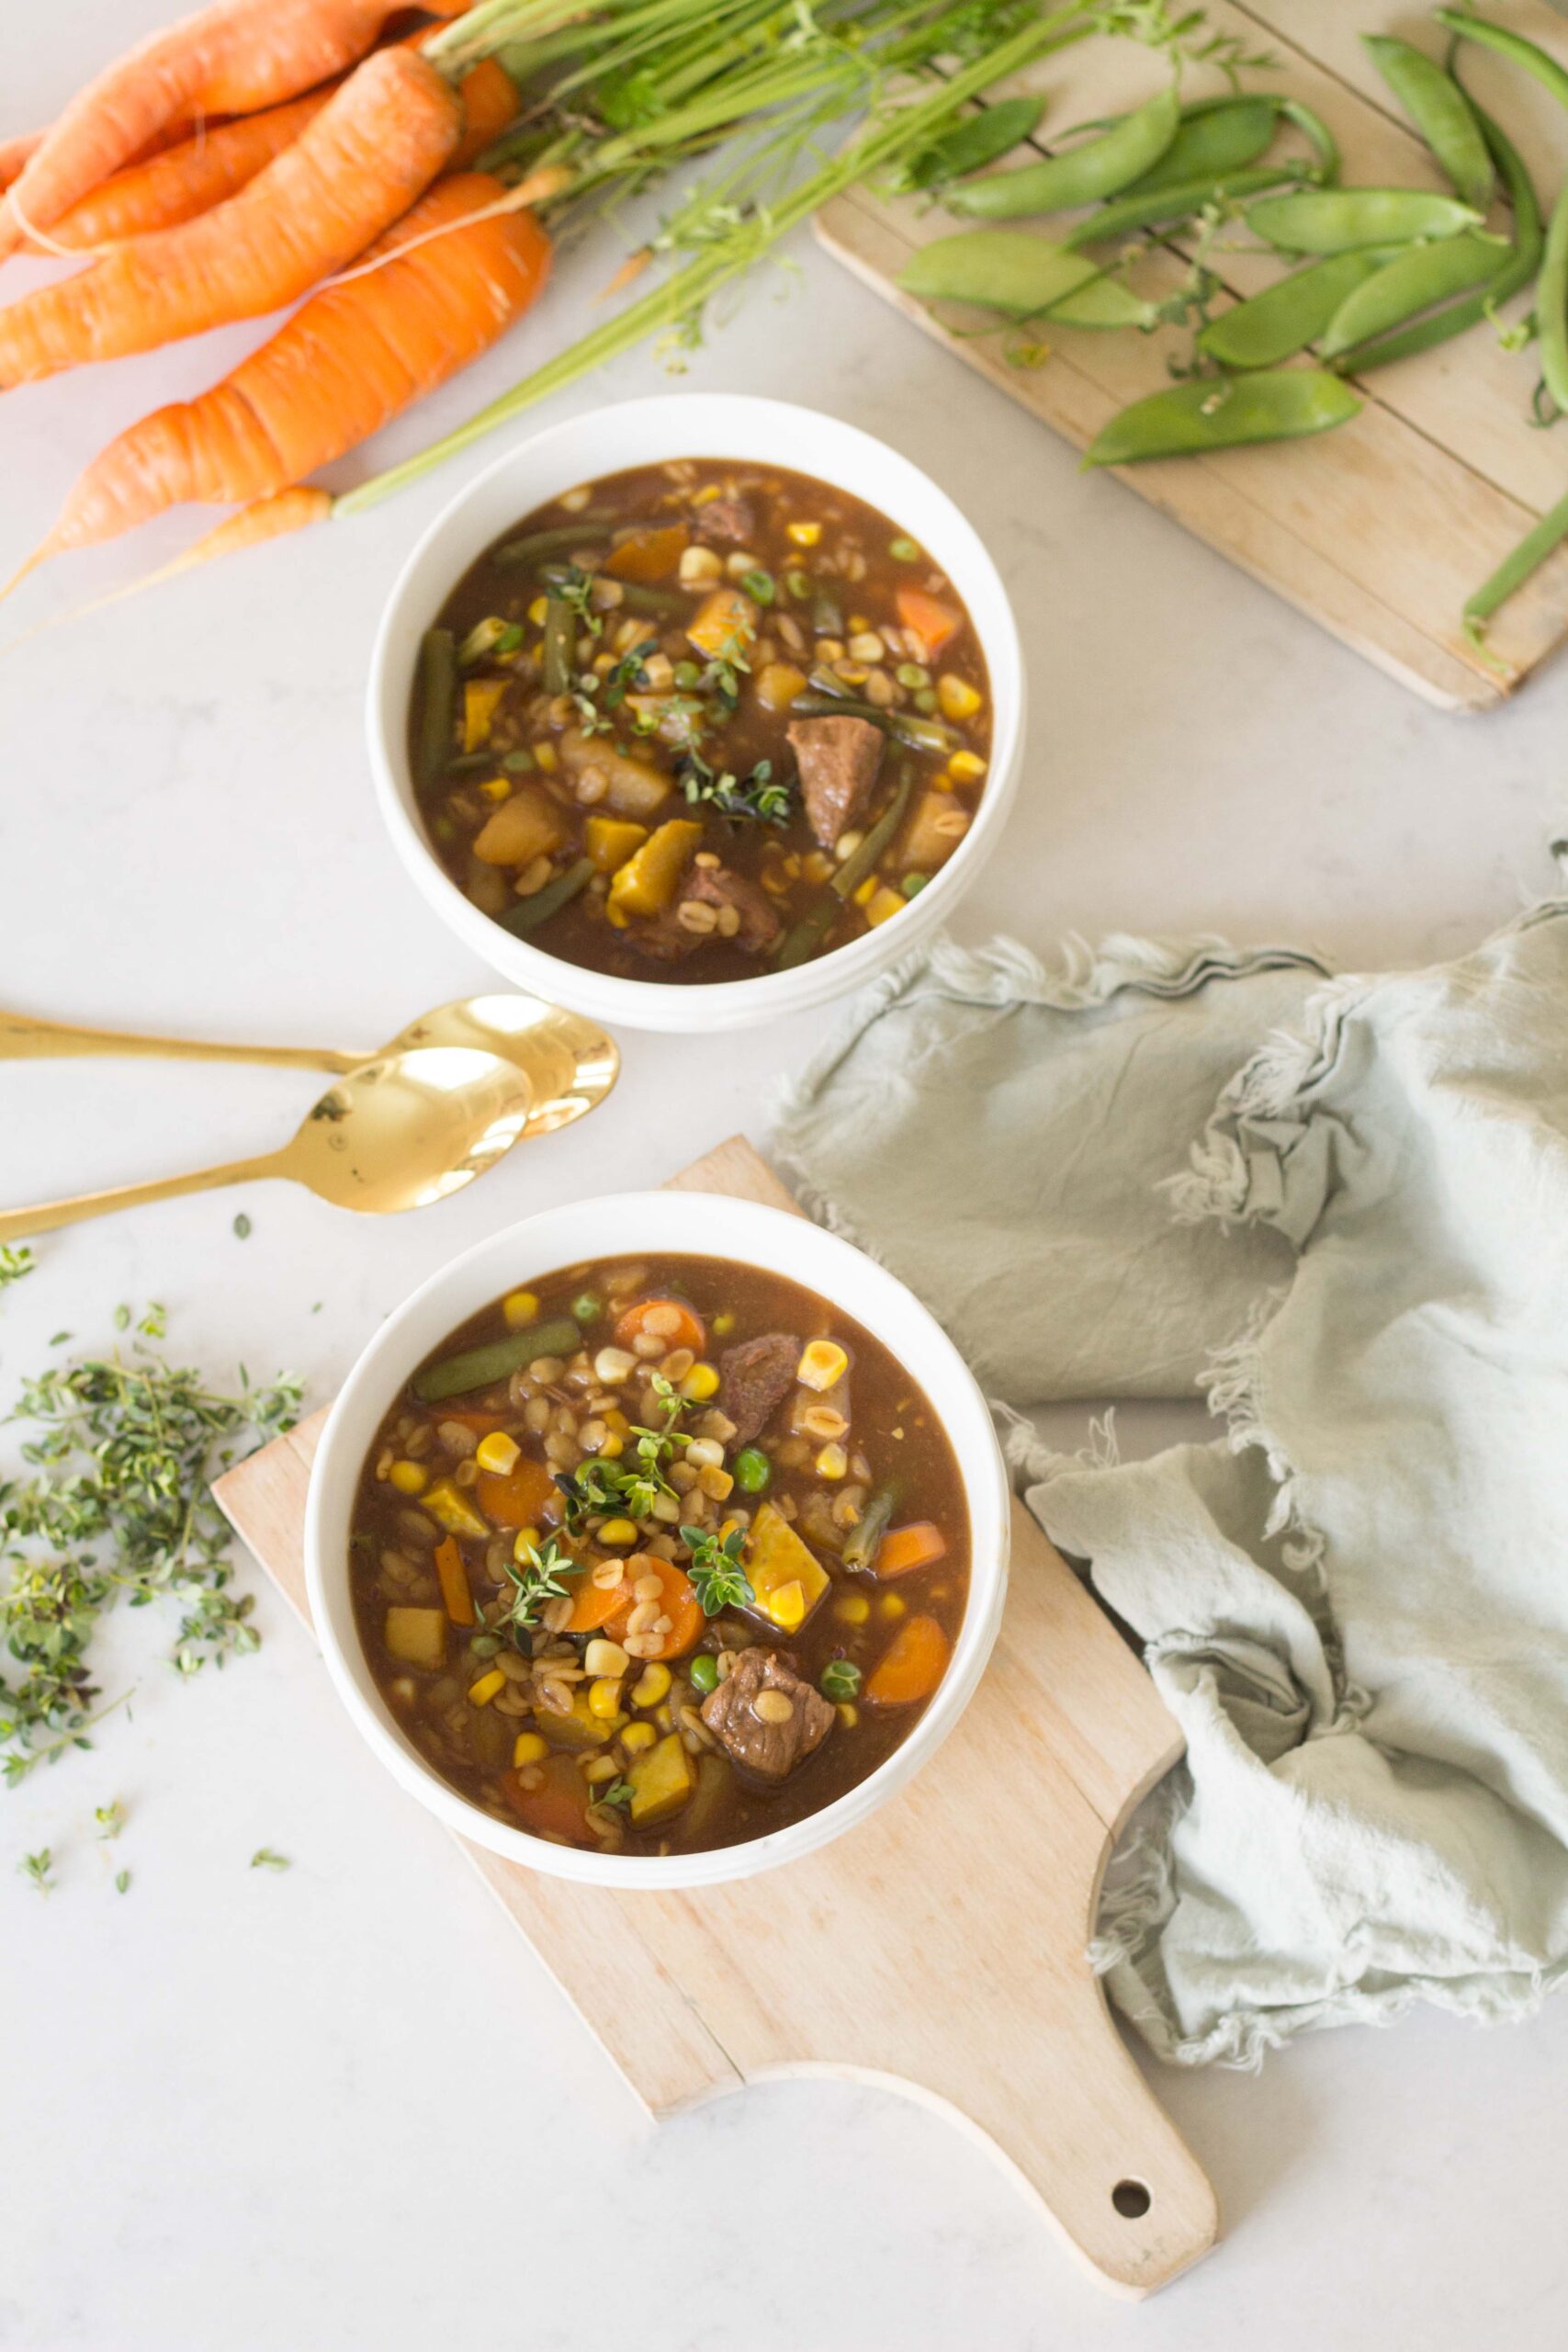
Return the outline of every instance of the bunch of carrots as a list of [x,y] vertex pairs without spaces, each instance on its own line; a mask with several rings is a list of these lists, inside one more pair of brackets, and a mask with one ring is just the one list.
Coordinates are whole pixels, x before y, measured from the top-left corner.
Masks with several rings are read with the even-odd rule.
[[[53,530],[9,583],[49,557],[110,539],[186,502],[241,509],[167,571],[363,507],[655,329],[692,329],[710,294],[852,179],[919,153],[990,83],[1088,31],[1127,31],[1174,48],[1193,35],[1190,12],[1168,20],[1153,0],[424,0],[412,31],[399,24],[396,0],[218,0],[108,65],[45,131],[0,148],[0,261],[17,252],[82,256],[85,268],[0,307],[0,391],[295,306],[281,326],[225,379],[132,424],[80,477]],[[723,148],[722,164],[668,222],[658,244],[693,257],[430,450],[336,500],[307,480],[486,351],[531,307],[546,282],[560,222],[639,191],[676,163]],[[823,139],[856,113],[864,119],[857,146],[826,158]]]

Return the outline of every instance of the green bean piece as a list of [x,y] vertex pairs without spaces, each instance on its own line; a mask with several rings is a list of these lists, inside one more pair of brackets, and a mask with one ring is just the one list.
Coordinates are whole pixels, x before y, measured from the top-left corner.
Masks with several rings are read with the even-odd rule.
[[412,1384],[413,1395],[422,1402],[432,1403],[499,1383],[541,1358],[574,1355],[581,1343],[578,1326],[568,1317],[557,1317],[508,1335],[503,1339],[443,1359],[418,1374]]
[[868,1568],[872,1566],[897,1500],[897,1487],[890,1482],[879,1489],[871,1497],[863,1512],[846,1540],[841,1555],[845,1567]]
[[592,857],[581,858],[530,896],[520,900],[495,920],[513,936],[524,936],[542,924],[579,895],[597,870]]
[[898,170],[889,183],[896,191],[935,190],[1001,159],[1036,130],[1044,110],[1043,98],[1016,97],[991,105],[954,124]]
[[917,251],[897,279],[901,288],[925,300],[953,300],[1000,311],[1018,320],[1038,315],[1101,275],[1097,265],[1056,243],[1019,230],[982,228],[954,232]]
[[1466,93],[1442,65],[1404,40],[1389,35],[1361,34],[1361,42],[1382,79],[1422,137],[1458,196],[1483,214],[1492,200],[1495,177],[1492,155]]
[[479,750],[472,752],[457,754],[447,760],[444,773],[446,777],[458,777],[470,774],[494,769],[496,763],[494,754],[487,751]]
[[1196,337],[1198,349],[1224,368],[1247,369],[1275,366],[1306,347],[1324,334],[1348,295],[1392,256],[1386,250],[1372,248],[1329,256],[1304,266],[1210,321]]
[[1301,180],[1309,175],[1309,167],[1301,162],[1239,169],[1220,181],[1193,181],[1148,195],[1129,194],[1113,200],[1074,225],[1062,242],[1075,248],[1139,229],[1164,226],[1190,218],[1211,205],[1221,206]]
[[1483,225],[1476,209],[1452,198],[1427,191],[1395,188],[1315,188],[1262,199],[1247,207],[1247,226],[1280,251],[1325,255],[1368,246],[1396,244],[1449,237]]
[[1275,102],[1269,96],[1243,96],[1204,100],[1183,107],[1178,130],[1160,160],[1122,191],[1128,196],[1155,194],[1195,179],[1217,179],[1256,162],[1272,141],[1279,117]]
[[1177,88],[1173,83],[1102,134],[1082,145],[1029,165],[969,183],[953,191],[946,200],[951,210],[977,217],[999,219],[1066,209],[1116,195],[1155,165],[1174,140],[1181,117]]
[[840,638],[845,633],[842,610],[837,600],[829,593],[821,592],[815,599],[812,614],[812,627],[816,634]]
[[1356,374],[1426,351],[1468,330],[1534,278],[1544,242],[1541,217],[1533,184],[1519,154],[1497,123],[1477,107],[1476,111],[1492,151],[1515,216],[1515,243],[1498,277],[1481,290],[1395,332],[1342,352],[1332,363],[1338,373]]
[[1394,328],[1454,296],[1494,284],[1510,261],[1512,248],[1467,233],[1433,243],[1406,248],[1348,293],[1318,342],[1319,354],[1325,361]]
[[546,557],[608,539],[616,521],[611,514],[586,509],[571,525],[554,527],[527,535],[517,540],[505,543],[494,549],[489,560],[501,569],[524,568]]
[[660,589],[640,582],[622,582],[621,609],[636,616],[662,617],[691,610],[691,600],[677,591]]
[[440,627],[428,629],[422,639],[419,662],[419,684],[421,698],[418,758],[420,780],[427,786],[435,783],[446,771],[451,756],[456,713],[457,675],[456,639],[453,631]]
[[542,664],[542,681],[545,692],[553,696],[568,693],[570,686],[576,639],[576,623],[573,609],[565,597],[553,591],[547,595],[545,617]]
[[1485,582],[1465,602],[1462,616],[1466,637],[1479,649],[1483,644],[1486,625],[1500,608],[1535,573],[1568,536],[1568,496],[1563,497],[1520,539]]
[[784,937],[774,956],[775,968],[789,969],[808,959],[825,939],[852,893],[868,877],[897,831],[913,789],[914,775],[907,768],[899,778],[887,808],[830,878],[821,897]]
[[1198,379],[1181,382],[1131,404],[1108,422],[1086,454],[1085,466],[1130,464],[1155,458],[1301,437],[1330,429],[1356,414],[1363,404],[1340,378],[1326,370],[1285,368],[1216,379]]
[[789,707],[803,716],[851,716],[865,718],[911,749],[945,753],[961,748],[959,739],[942,722],[898,710],[886,709],[850,695],[833,673],[820,669],[812,673],[812,684],[817,691],[795,695]]

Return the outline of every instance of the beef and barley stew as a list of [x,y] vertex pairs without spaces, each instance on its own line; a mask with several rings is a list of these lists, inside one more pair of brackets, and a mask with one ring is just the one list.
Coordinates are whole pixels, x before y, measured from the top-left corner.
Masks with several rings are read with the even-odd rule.
[[492,1304],[427,1359],[387,1414],[361,1476],[350,1538],[350,1576],[359,1636],[379,1689],[416,1748],[465,1797],[543,1838],[612,1853],[651,1854],[731,1846],[811,1815],[864,1779],[905,1739],[943,1677],[964,1611],[969,1575],[968,1519],[955,1455],[924,1396],[882,1344],[820,1298],[781,1278],[719,1260],[682,1256],[575,1265]]
[[960,846],[987,779],[991,718],[987,671],[971,619],[950,582],[914,538],[852,495],[792,471],[682,459],[584,484],[526,516],[462,578],[423,642],[411,715],[411,753],[429,839],[452,878],[487,916],[556,956],[623,978],[728,981],[802,963],[894,918]]

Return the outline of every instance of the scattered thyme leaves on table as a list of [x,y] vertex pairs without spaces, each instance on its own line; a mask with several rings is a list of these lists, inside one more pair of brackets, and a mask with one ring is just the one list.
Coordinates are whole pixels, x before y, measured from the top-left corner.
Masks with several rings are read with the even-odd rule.
[[[290,1375],[253,1389],[242,1367],[239,1395],[218,1394],[193,1370],[169,1363],[147,1343],[164,1335],[164,1311],[154,1306],[137,1321],[129,1361],[118,1354],[51,1368],[24,1384],[11,1423],[33,1425],[19,1449],[24,1473],[0,1483],[0,1770],[8,1785],[73,1747],[89,1747],[88,1731],[130,1693],[101,1705],[91,1652],[103,1618],[121,1600],[135,1609],[165,1600],[181,1611],[171,1661],[184,1676],[258,1646],[250,1597],[231,1590],[231,1529],[210,1496],[212,1479],[254,1445],[293,1426],[303,1391]],[[118,1330],[130,1328],[131,1313],[122,1307],[113,1318]]]
[[25,1246],[0,1245],[0,1293],[36,1270],[36,1261],[30,1249]]
[[291,1867],[289,1859],[268,1847],[264,1846],[256,1849],[251,1858],[250,1866],[251,1870],[265,1869],[276,1872],[285,1871]]

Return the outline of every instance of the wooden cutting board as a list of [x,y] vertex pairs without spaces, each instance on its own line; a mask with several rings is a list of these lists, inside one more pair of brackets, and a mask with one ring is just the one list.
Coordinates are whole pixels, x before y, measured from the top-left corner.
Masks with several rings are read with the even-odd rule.
[[[1537,368],[1533,352],[1506,353],[1484,324],[1440,348],[1368,376],[1361,414],[1318,440],[1119,469],[1125,483],[1387,672],[1442,707],[1481,711],[1502,701],[1568,634],[1568,550],[1560,550],[1493,625],[1490,664],[1462,636],[1461,605],[1518,539],[1568,489],[1568,422],[1547,433],[1528,421]],[[1168,383],[1168,357],[1190,349],[1190,334],[1166,327],[1150,335],[1042,328],[1049,354],[1036,366],[1014,366],[982,312],[946,305],[943,326],[898,290],[895,280],[917,247],[969,224],[915,198],[885,202],[860,187],[825,208],[816,225],[825,246],[897,309],[1079,448],[1124,404]],[[1204,0],[1208,26],[1272,62],[1243,74],[1243,87],[1290,92],[1316,107],[1341,142],[1347,184],[1445,186],[1359,43],[1360,30],[1397,30],[1438,55],[1441,32],[1367,0]],[[1047,104],[1038,133],[1009,162],[1021,162],[1077,124],[1122,110],[1154,92],[1167,69],[1156,54],[1126,40],[1084,41],[990,94],[1041,93]],[[1472,45],[1462,59],[1467,86],[1503,122],[1531,172],[1544,211],[1555,196],[1568,159],[1568,118],[1529,77]],[[1280,275],[1280,260],[1241,249],[1250,242],[1238,223],[1208,256],[1230,296],[1246,296]],[[1157,300],[1181,281],[1190,247],[1174,235],[1134,266],[1128,283]],[[1568,64],[1568,25],[1541,0],[1518,0],[1506,20]],[[1217,70],[1199,67],[1183,74],[1183,96],[1198,97],[1225,86]],[[1008,225],[1059,236],[1063,217]],[[1528,290],[1506,308],[1510,320],[1529,311]]]
[[[654,2116],[773,2074],[818,2074],[874,2081],[936,2109],[990,2149],[1108,2289],[1138,2298],[1207,2253],[1219,2229],[1215,2195],[1124,2048],[1085,1958],[1103,1867],[1121,1822],[1180,1754],[1181,1738],[1142,1666],[1028,1514],[1015,1505],[1010,1597],[991,1666],[959,1725],[915,1783],[826,1849],[754,1880],[678,1894],[611,1894],[536,1873],[463,1840],[457,1841]],[[302,1548],[306,1488],[324,1411],[228,1472],[213,1489],[230,1521],[307,1623]],[[750,1144],[734,1138],[671,1181],[680,1189],[724,1193],[792,1210],[795,1204]]]

